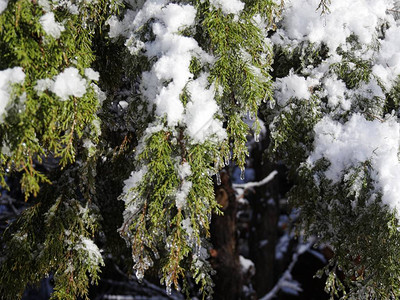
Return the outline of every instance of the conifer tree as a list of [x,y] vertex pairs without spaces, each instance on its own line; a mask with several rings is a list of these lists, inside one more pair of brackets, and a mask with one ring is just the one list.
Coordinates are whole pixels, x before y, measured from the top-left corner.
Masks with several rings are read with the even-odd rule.
[[[206,295],[212,293],[207,247],[211,214],[220,212],[214,196],[212,177],[232,159],[243,171],[247,154],[246,137],[250,129],[243,119],[248,115],[256,117],[260,103],[272,99],[271,71],[272,48],[266,36],[281,8],[273,1],[169,1],[161,0],[135,1],[124,3],[109,1],[88,2],[11,0],[3,3],[0,19],[2,62],[2,90],[6,97],[2,113],[2,174],[4,188],[9,172],[15,172],[21,175],[21,189],[31,205],[5,232],[1,271],[1,291],[8,298],[20,296],[27,284],[38,283],[41,278],[53,273],[55,281],[54,299],[70,299],[87,295],[88,281],[96,282],[103,259],[93,237],[99,234],[99,220],[108,216],[101,214],[101,208],[108,199],[94,189],[116,175],[121,194],[118,198],[124,202],[123,221],[118,231],[130,248],[136,277],[142,279],[145,271],[155,263],[168,292],[173,285],[178,290],[180,281],[188,271]],[[116,165],[126,164],[114,174],[96,174],[109,160]],[[112,125],[114,120],[124,136],[121,142]],[[260,124],[257,118],[252,129],[256,137],[260,131]],[[39,169],[50,160],[55,161],[49,170]],[[123,110],[123,117],[116,119],[119,110]]]
[[[301,229],[333,247],[336,255],[325,270],[328,274],[327,289],[334,295],[350,298],[395,298],[400,296],[399,235],[399,121],[399,48],[395,42],[400,34],[396,16],[396,2],[388,0],[369,1],[294,1],[287,3],[271,0],[195,0],[191,1],[139,0],[135,1],[99,0],[94,1],[0,0],[0,96],[1,184],[6,190],[8,176],[20,177],[20,188],[30,206],[8,228],[1,239],[0,292],[6,300],[20,297],[28,284],[35,284],[52,273],[55,281],[53,299],[74,299],[87,296],[89,283],[96,283],[103,261],[101,250],[115,254],[120,243],[117,233],[125,240],[136,276],[140,281],[149,269],[156,269],[167,290],[186,288],[185,279],[189,273],[205,295],[212,295],[211,266],[207,260],[209,225],[212,213],[220,213],[213,191],[213,175],[219,183],[219,171],[232,160],[243,172],[248,153],[246,142],[250,132],[257,140],[262,126],[258,113],[260,105],[270,130],[271,143],[268,156],[285,162],[296,185],[291,189],[291,202],[300,209]],[[337,278],[338,269],[345,271],[344,281]],[[356,16],[348,14],[355,10],[360,13]],[[244,120],[253,119],[252,126]]]
[[[290,193],[290,202],[300,209],[301,228],[309,235],[317,236],[321,243],[328,243],[336,253],[325,270],[328,277],[326,288],[332,295],[349,299],[397,299],[399,295],[399,252],[397,248],[399,240],[399,141],[399,112],[398,91],[399,87],[398,46],[395,41],[400,32],[395,12],[397,3],[393,1],[356,1],[350,2],[337,0],[321,3],[319,13],[311,10],[318,5],[318,1],[295,2],[284,12],[281,26],[271,38],[274,43],[275,59],[274,67],[276,108],[266,108],[265,115],[269,122],[272,140],[268,153],[284,161],[296,182]],[[337,276],[340,269],[345,276]]]

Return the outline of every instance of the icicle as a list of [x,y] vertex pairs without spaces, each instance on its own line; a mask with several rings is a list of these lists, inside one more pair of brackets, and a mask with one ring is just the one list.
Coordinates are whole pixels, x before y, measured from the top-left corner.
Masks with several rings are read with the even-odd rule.
[[144,277],[144,274],[143,270],[141,270],[137,269],[136,272],[136,276],[139,282],[141,283]]
[[224,159],[226,167],[227,166],[228,166],[230,162],[230,157],[228,156],[227,155]]
[[172,292],[171,286],[169,285],[167,286],[166,287],[166,294],[169,296],[171,296]]
[[245,178],[245,169],[241,169],[240,179],[243,181]]
[[255,142],[257,142],[258,144],[259,140],[259,134],[255,133],[254,134],[254,138]]
[[275,105],[275,101],[274,100],[270,100],[269,103],[269,105],[270,109],[274,109]]
[[221,177],[219,172],[217,172],[216,175],[216,179],[217,185],[221,185]]

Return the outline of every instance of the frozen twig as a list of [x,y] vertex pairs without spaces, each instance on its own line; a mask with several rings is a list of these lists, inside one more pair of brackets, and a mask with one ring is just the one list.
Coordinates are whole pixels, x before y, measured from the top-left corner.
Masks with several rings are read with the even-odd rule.
[[299,244],[297,248],[295,253],[293,253],[292,260],[288,267],[282,275],[276,284],[271,290],[271,291],[261,298],[258,300],[270,300],[274,298],[281,289],[281,288],[289,286],[293,289],[293,288],[299,290],[297,291],[301,291],[300,287],[292,283],[292,275],[291,273],[298,260],[299,256],[305,252],[310,249],[315,242],[315,240],[312,240],[305,244]]
[[268,183],[276,176],[278,172],[275,170],[262,180],[258,182],[250,182],[242,184],[232,184],[233,188],[239,188],[248,189],[254,187],[258,187],[264,185]]

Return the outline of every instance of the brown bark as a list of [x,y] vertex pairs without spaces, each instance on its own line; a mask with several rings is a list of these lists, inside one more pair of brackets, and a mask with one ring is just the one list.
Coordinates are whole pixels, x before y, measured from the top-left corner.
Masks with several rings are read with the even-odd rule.
[[217,273],[213,278],[215,283],[214,294],[214,299],[229,300],[239,299],[242,286],[241,266],[240,266],[236,235],[236,216],[237,206],[235,194],[230,182],[229,175],[225,172],[221,172],[221,185],[216,187],[216,196],[218,203],[222,206],[221,210],[225,213],[221,216],[213,215],[211,225],[211,240],[213,247],[210,252],[211,258],[211,263],[214,269]]

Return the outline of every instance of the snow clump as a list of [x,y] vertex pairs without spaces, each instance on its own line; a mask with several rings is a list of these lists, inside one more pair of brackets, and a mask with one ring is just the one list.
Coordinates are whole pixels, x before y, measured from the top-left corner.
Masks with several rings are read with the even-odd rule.
[[[168,126],[186,125],[188,133],[195,143],[202,143],[207,139],[213,137],[217,140],[225,139],[226,135],[221,122],[214,118],[218,111],[218,106],[214,99],[215,89],[207,83],[208,74],[204,74],[199,78],[193,81],[193,75],[188,68],[194,56],[203,63],[212,63],[214,58],[202,50],[195,39],[180,35],[178,31],[195,25],[196,9],[191,5],[184,5],[168,2],[164,0],[147,0],[140,9],[133,11],[128,11],[122,21],[112,17],[108,22],[110,26],[110,37],[114,38],[121,35],[127,38],[125,44],[134,56],[140,51],[151,60],[158,58],[150,70],[143,73],[140,85],[140,92],[150,105],[155,105],[155,113],[161,117],[166,117]],[[150,21],[151,30],[155,38],[151,41],[141,41],[138,32]],[[189,99],[185,109],[181,100],[181,96],[186,87],[189,95]],[[226,8],[228,3],[220,1]],[[233,7],[241,1],[235,1]]]
[[74,248],[77,250],[82,250],[86,252],[87,254],[88,259],[96,265],[100,265],[99,264],[103,265],[103,260],[100,249],[98,247],[92,240],[87,238],[83,236],[80,237],[81,242]]
[[0,0],[0,14],[6,9],[8,4],[8,0]]
[[377,26],[381,24],[383,20],[394,20],[391,16],[385,13],[387,10],[393,7],[393,1],[389,0],[336,0],[331,2],[329,6],[329,13],[322,16],[320,12],[316,10],[321,0],[292,0],[282,16],[284,33],[282,29],[278,30],[272,39],[276,43],[282,43],[284,40],[280,37],[286,34],[289,39],[294,40],[298,43],[305,41],[312,43],[325,43],[329,48],[330,52],[335,52],[338,46],[345,47],[346,39],[354,34],[358,37],[360,44],[372,44]]
[[55,21],[55,17],[53,12],[47,12],[41,17],[39,21],[47,35],[49,35],[56,39],[60,37],[62,31],[66,30],[65,29],[63,25]]
[[308,163],[311,167],[321,158],[327,159],[331,164],[325,172],[326,178],[332,180],[333,183],[337,183],[345,176],[345,172],[350,168],[362,164],[367,161],[370,163],[372,172],[371,176],[374,182],[376,193],[382,193],[382,202],[391,208],[400,212],[400,184],[398,179],[400,178],[400,163],[398,154],[400,145],[400,125],[393,116],[383,121],[377,120],[369,121],[359,114],[354,114],[346,123],[342,124],[327,117],[323,118],[315,127],[315,133],[314,150],[308,158]]
[[64,70],[63,72],[56,76],[54,83],[51,90],[58,96],[63,100],[67,100],[69,96],[82,97],[86,92],[86,80],[81,77],[77,68],[69,67]]
[[222,12],[225,14],[239,14],[244,8],[244,4],[242,1],[238,0],[210,0],[210,2],[213,6],[217,8],[221,8]]
[[276,89],[275,94],[277,99],[280,106],[285,106],[288,101],[292,98],[305,99],[309,99],[311,96],[310,89],[311,91],[312,87],[318,84],[318,81],[309,77],[307,79],[301,76],[291,73],[286,77],[277,79],[277,81],[275,85]]
[[[73,67],[69,67],[55,77],[54,80],[48,78],[38,80],[36,85],[34,88],[39,95],[46,90],[49,90],[53,92],[64,101],[68,100],[70,96],[81,97],[86,93],[86,86],[87,82],[79,73],[78,69]],[[86,75],[89,79],[93,79],[98,78],[98,73],[92,70],[86,69],[85,71]]]
[[1,120],[4,113],[5,113],[6,107],[9,102],[10,99],[10,95],[12,88],[11,89],[12,84],[21,83],[19,84],[23,83],[24,79],[25,79],[25,75],[21,67],[13,67],[15,68],[11,68],[4,70],[0,71],[0,118]]

